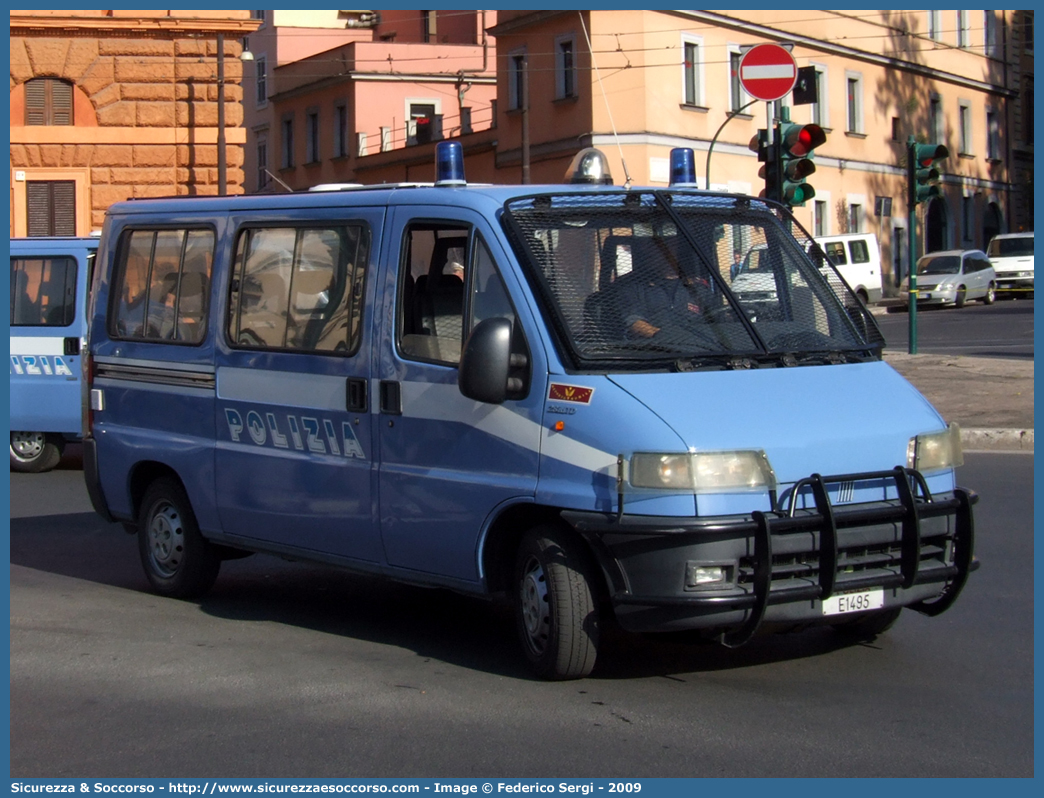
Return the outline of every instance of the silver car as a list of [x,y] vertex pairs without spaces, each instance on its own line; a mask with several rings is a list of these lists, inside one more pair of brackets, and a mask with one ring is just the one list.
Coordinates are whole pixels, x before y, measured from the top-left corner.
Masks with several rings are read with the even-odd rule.
[[[985,253],[979,250],[951,250],[929,253],[917,261],[917,306],[932,305],[953,305],[960,308],[970,299],[981,299],[984,304],[992,304],[996,297],[996,277],[994,269]],[[909,278],[903,278],[898,294],[908,305],[910,300]]]

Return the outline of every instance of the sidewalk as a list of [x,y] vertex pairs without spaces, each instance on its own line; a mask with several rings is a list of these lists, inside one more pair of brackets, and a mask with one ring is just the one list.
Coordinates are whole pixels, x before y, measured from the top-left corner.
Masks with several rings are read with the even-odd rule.
[[1034,368],[1032,360],[898,353],[886,351],[883,358],[915,386],[936,408],[948,422],[956,422],[961,428],[964,451],[996,450],[1033,452]]

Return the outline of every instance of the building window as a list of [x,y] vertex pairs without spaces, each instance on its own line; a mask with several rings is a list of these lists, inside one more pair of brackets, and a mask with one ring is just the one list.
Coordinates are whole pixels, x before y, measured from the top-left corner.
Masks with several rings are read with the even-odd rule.
[[731,111],[739,111],[753,99],[744,91],[740,79],[740,62],[742,58],[742,54],[738,49],[729,51],[729,99],[730,103],[729,107]]
[[525,89],[524,85],[526,66],[526,54],[524,50],[511,53],[508,57],[508,74],[509,110],[519,110],[523,108]]
[[828,100],[828,75],[826,66],[813,64],[815,71],[816,102],[811,105],[811,122],[825,129],[829,127]]
[[251,19],[259,20],[264,24],[266,11],[264,10],[251,10]]
[[72,85],[65,81],[52,78],[36,78],[25,82],[25,126],[70,126],[74,124],[73,113]]
[[899,141],[901,138],[901,121],[899,117],[892,117],[891,126],[891,141]]
[[930,39],[937,41],[941,41],[942,32],[941,11],[937,10],[931,10],[927,12],[928,16],[928,35]]
[[996,11],[987,9],[984,13],[984,46],[987,57],[995,58],[1000,57],[1000,53],[998,43]]
[[967,48],[970,44],[969,12],[966,10],[956,10],[956,30],[957,46],[961,48]]
[[261,106],[267,103],[267,88],[266,59],[263,55],[255,58],[256,74],[256,105]]
[[319,129],[319,113],[317,109],[309,109],[306,114],[306,163],[312,164],[320,162],[321,157],[320,152]]
[[863,92],[862,75],[849,72],[846,77],[847,93],[847,111],[846,130],[851,133],[863,133]]
[[942,112],[942,102],[940,97],[936,95],[930,98],[929,109],[929,130],[933,142],[938,143],[943,143],[944,136],[942,128],[943,117]]
[[964,155],[972,155],[972,138],[971,109],[970,104],[966,101],[960,101],[959,108],[959,154]]
[[698,106],[703,102],[702,78],[701,41],[684,37],[682,44],[683,48],[683,101],[685,105]]
[[987,109],[986,114],[986,122],[987,126],[986,137],[986,156],[988,160],[997,160],[1000,158],[998,116],[995,111]]
[[41,236],[76,236],[76,182],[71,181],[26,181],[27,215],[27,235],[32,237]]
[[1022,122],[1023,144],[1027,146],[1032,146],[1034,142],[1034,96],[1033,81],[1027,78],[1027,87],[1023,94],[1023,118]]
[[814,234],[817,238],[828,234],[827,226],[828,216],[827,202],[820,200],[814,200]]
[[267,138],[258,138],[256,149],[257,173],[257,178],[256,183],[259,190],[265,188],[269,182],[267,148]]
[[1033,28],[1034,22],[1034,11],[1022,11],[1023,23],[1023,41],[1026,52],[1032,53],[1034,49],[1034,32]]
[[572,35],[557,38],[555,42],[555,59],[556,99],[568,98],[576,96],[575,37]]
[[422,32],[423,42],[428,43],[432,43],[437,41],[437,12],[433,10],[425,10],[421,12],[423,30]]
[[343,157],[348,155],[348,138],[347,105],[342,103],[335,106],[334,111],[334,157]]
[[441,127],[442,119],[439,113],[439,103],[428,100],[426,101],[409,101],[407,105],[407,145],[412,145],[440,140],[442,132]]
[[861,204],[851,203],[849,206],[849,216],[848,221],[849,233],[858,233],[862,231],[863,208]]
[[281,132],[282,136],[281,149],[281,168],[292,168],[295,164],[294,157],[293,114],[282,117],[281,126]]

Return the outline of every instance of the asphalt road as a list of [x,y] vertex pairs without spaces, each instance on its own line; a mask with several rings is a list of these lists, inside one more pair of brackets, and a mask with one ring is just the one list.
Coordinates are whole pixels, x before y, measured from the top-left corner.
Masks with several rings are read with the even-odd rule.
[[[917,332],[917,350],[919,354],[931,354],[1032,359],[1034,350],[1033,299],[999,300],[991,306],[985,306],[978,302],[971,302],[963,308],[920,308],[916,314]],[[886,339],[886,351],[908,352],[909,343],[909,317],[907,311],[889,313],[875,317]]]
[[983,563],[954,608],[934,620],[906,612],[892,631],[872,643],[853,645],[826,629],[762,638],[739,650],[628,636],[612,638],[592,677],[578,682],[546,683],[532,679],[520,661],[509,616],[494,606],[441,591],[429,591],[260,556],[227,563],[212,595],[200,603],[161,599],[147,592],[133,538],[91,514],[79,471],[69,467],[43,475],[11,474],[11,777],[647,777],[932,776],[1031,777],[1033,773],[1033,583],[1032,456],[983,454],[968,456],[959,481],[982,494],[977,513],[977,552]]

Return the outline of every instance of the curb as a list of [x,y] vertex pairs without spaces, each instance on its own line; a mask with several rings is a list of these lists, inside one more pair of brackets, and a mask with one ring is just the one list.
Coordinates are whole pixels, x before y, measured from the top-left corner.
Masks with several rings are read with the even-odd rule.
[[993,429],[989,428],[967,429],[962,428],[960,432],[962,449],[966,452],[988,451],[1029,452],[1034,452],[1034,429]]

